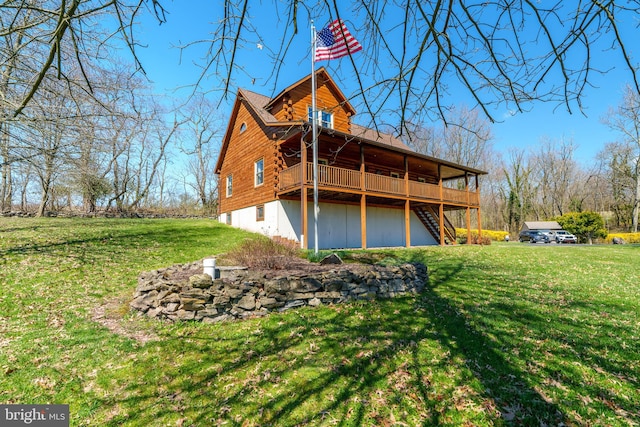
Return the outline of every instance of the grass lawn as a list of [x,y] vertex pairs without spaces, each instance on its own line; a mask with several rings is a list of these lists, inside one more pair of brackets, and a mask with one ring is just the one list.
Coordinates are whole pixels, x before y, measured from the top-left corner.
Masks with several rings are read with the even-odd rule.
[[[249,234],[206,220],[38,219],[0,218],[0,403],[69,403],[72,425],[109,426],[259,426],[269,425],[412,426],[421,425],[634,426],[640,423],[640,246],[575,246],[502,243],[484,247],[435,247],[377,252],[384,262],[421,261],[429,266],[430,283],[420,296],[289,311],[260,319],[211,325],[195,323],[170,324],[152,321],[128,312],[138,273],[228,251]],[[109,329],[100,317],[116,323],[117,329]]]

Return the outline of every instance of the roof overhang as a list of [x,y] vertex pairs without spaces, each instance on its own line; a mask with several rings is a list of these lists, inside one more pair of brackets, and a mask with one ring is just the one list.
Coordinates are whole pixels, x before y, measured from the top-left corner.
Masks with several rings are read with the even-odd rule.
[[[362,144],[387,151],[396,153],[420,160],[441,165],[441,174],[444,180],[463,178],[469,174],[476,175],[485,175],[489,173],[484,171],[434,157],[418,153],[414,151],[397,147],[381,142],[371,140],[331,129],[322,128],[318,136],[331,137],[351,143]],[[304,132],[299,126],[297,129],[293,129],[280,137],[280,143],[294,139],[299,138],[304,134],[305,139],[311,137],[311,132]],[[309,123],[300,123],[307,125]]]
[[[317,77],[321,75],[324,79],[324,83],[337,95],[336,98],[340,101],[339,104],[348,113],[352,116],[356,114],[356,111],[335,82],[327,72],[325,68],[322,67],[315,71]],[[269,103],[263,107],[268,110],[280,99],[286,94],[295,88],[311,80],[311,73],[303,78],[284,89],[269,102]]]

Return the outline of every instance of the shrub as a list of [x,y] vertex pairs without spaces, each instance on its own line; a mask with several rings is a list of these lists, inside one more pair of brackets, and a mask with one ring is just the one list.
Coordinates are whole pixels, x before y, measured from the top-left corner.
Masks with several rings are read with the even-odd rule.
[[[483,229],[482,232],[483,242],[487,237],[491,241],[505,241],[505,236],[509,234],[509,233],[505,231],[487,230]],[[463,236],[466,243],[467,230],[464,228],[456,228],[456,232],[458,237],[458,242]],[[478,233],[476,228],[476,230],[471,230],[472,236],[475,235],[477,240]]]
[[[482,238],[480,238],[477,232],[471,231],[471,244],[490,245],[492,241],[490,237],[485,235],[483,230]],[[466,229],[464,234],[459,234],[456,241],[460,244],[467,244],[467,236]]]
[[574,212],[563,215],[560,217],[556,218],[557,222],[566,230],[576,235],[581,242],[592,243],[593,240],[599,238],[605,238],[607,233],[604,227],[604,221],[599,213],[588,211],[582,212]]
[[299,261],[299,250],[292,244],[281,241],[277,241],[264,237],[245,240],[243,243],[228,253],[226,257],[231,261],[239,265],[257,269],[271,269],[276,270],[285,269]]

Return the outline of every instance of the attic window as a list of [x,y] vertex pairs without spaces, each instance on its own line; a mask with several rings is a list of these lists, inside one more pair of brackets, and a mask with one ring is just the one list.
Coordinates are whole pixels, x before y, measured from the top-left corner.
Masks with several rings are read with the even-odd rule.
[[244,122],[243,122],[240,127],[240,133],[244,132],[247,128],[247,124]]
[[[324,128],[333,129],[333,114],[325,111],[317,110],[316,112],[317,116],[317,120],[320,125]],[[312,123],[312,118],[313,116],[311,107],[308,107],[308,121]]]

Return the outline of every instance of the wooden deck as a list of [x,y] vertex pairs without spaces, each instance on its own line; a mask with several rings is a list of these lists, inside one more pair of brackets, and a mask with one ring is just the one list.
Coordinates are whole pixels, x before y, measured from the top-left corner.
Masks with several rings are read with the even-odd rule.
[[[318,186],[336,191],[345,191],[379,197],[399,197],[419,201],[441,203],[449,203],[461,206],[479,207],[479,193],[475,191],[467,191],[450,188],[443,186],[370,173],[324,165],[318,165]],[[302,178],[301,163],[280,171],[277,191],[281,194],[300,188]],[[306,184],[313,185],[313,167],[311,162],[306,169]]]

